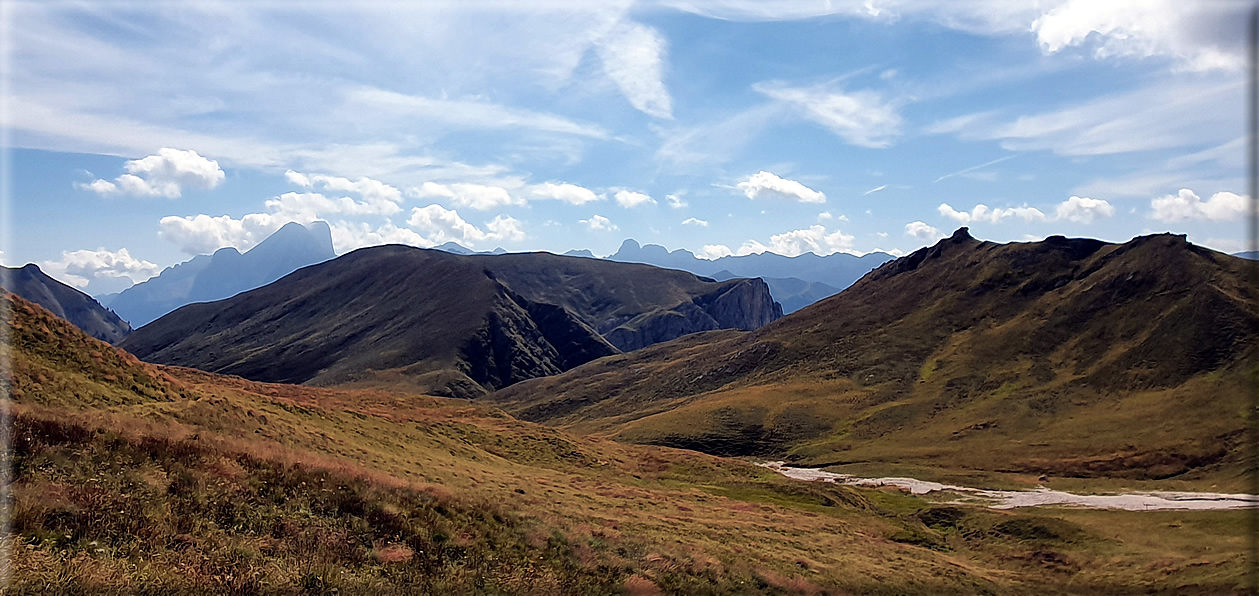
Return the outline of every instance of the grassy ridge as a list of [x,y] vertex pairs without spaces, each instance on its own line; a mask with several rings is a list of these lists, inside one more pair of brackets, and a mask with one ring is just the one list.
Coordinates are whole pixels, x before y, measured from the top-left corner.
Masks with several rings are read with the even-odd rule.
[[845,291],[751,333],[719,332],[686,338],[586,364],[565,374],[534,380],[496,392],[490,399],[514,415],[566,429],[642,443],[686,447],[719,454],[785,457],[803,464],[857,466],[881,475],[902,464],[949,474],[1010,475],[1005,481],[1049,476],[1129,481],[1135,485],[1167,480],[1179,487],[1240,490],[1249,469],[1242,455],[1246,402],[1259,323],[1256,295],[1243,276],[1244,260],[1191,245],[1182,236],[1154,235],[1118,245],[1093,240],[1052,237],[1043,242],[995,244],[960,234],[881,267]]

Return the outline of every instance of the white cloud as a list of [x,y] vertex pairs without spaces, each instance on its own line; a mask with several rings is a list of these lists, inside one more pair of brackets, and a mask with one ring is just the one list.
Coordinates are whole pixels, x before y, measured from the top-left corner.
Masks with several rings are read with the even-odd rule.
[[920,240],[931,241],[945,236],[936,228],[921,221],[915,221],[905,225],[905,234]]
[[701,227],[708,227],[709,223],[705,220],[698,219],[693,217],[683,220],[682,225],[693,225]]
[[312,186],[310,179],[304,174],[290,170],[285,171],[285,177],[290,183],[304,188],[308,188]]
[[871,189],[863,193],[863,196],[868,196],[868,195],[883,191],[887,188],[887,185],[881,185]]
[[724,257],[734,255],[733,251],[726,245],[704,245],[700,250],[695,253],[697,257],[708,260],[715,260]]
[[579,220],[579,223],[584,224],[592,231],[614,231],[620,229],[606,217],[599,215],[594,215],[589,219]]
[[323,218],[329,215],[372,215],[391,216],[401,211],[401,207],[392,201],[386,200],[356,201],[348,197],[331,198],[319,193],[298,193],[290,192],[265,201],[264,205],[274,215],[287,217],[291,220],[307,222]]
[[523,240],[525,236],[520,227],[521,222],[510,217],[500,215],[487,224],[488,233],[461,218],[456,210],[450,210],[436,204],[431,204],[425,207],[413,209],[406,223],[435,245],[453,241],[467,247],[473,247],[479,243]]
[[1114,207],[1104,200],[1085,197],[1071,196],[1068,200],[1058,205],[1056,211],[1057,218],[1079,223],[1092,223],[1095,219],[1109,217],[1114,214]]
[[975,222],[1000,223],[1002,220],[1013,217],[1017,217],[1029,222],[1034,221],[1044,221],[1046,217],[1043,212],[1035,208],[1026,206],[1009,208],[991,208],[982,204],[976,205],[971,212],[959,212],[945,202],[939,206],[938,210],[940,214],[964,224]]
[[834,216],[830,212],[826,211],[827,212],[822,212],[817,216],[818,222],[828,221],[834,219]]
[[744,243],[738,251],[740,255],[765,252],[767,251],[786,256],[796,256],[809,252],[822,256],[842,251],[852,252],[854,237],[839,231],[829,233],[822,225],[814,225],[809,228],[794,230],[771,236],[769,246],[753,240]]
[[364,247],[388,244],[402,244],[424,248],[435,246],[436,243],[407,228],[399,228],[391,222],[387,222],[375,228],[364,222],[350,223],[341,222],[337,225],[331,226],[333,244],[339,254]]
[[601,200],[603,198],[587,188],[567,183],[558,184],[547,182],[529,187],[529,193],[534,197],[542,199],[555,199],[575,205],[580,205],[590,202]]
[[162,268],[154,263],[132,257],[125,247],[114,252],[102,248],[94,251],[90,250],[62,251],[61,259],[54,261],[44,261],[39,264],[42,270],[51,276],[78,288],[87,288],[96,280],[128,280],[127,286],[146,280],[160,272]]
[[303,177],[309,181],[311,187],[321,187],[326,190],[355,193],[370,201],[386,201],[396,203],[402,201],[402,193],[396,188],[381,181],[366,177],[361,177],[356,180],[352,180],[342,177],[317,174]]
[[1153,199],[1151,203],[1152,210],[1151,217],[1160,221],[1173,222],[1188,220],[1208,220],[1217,221],[1241,219],[1248,213],[1250,198],[1226,191],[1218,192],[1205,202],[1190,189],[1182,189],[1175,195],[1169,195]]
[[[1211,20],[1236,9],[1245,3],[1210,2],[1199,3],[1170,0],[1146,0],[1139,2],[1097,2],[1093,0],[1067,0],[1033,21],[1031,28],[1043,50],[1050,53],[1074,46],[1092,45],[1097,58],[1124,56],[1143,58],[1166,55],[1177,61],[1180,68],[1196,71],[1222,70],[1239,72],[1244,64],[1244,58],[1235,48],[1218,45],[1220,40],[1206,37],[1213,33],[1219,35],[1225,27]],[[1194,6],[1199,4],[1216,6]]]
[[514,198],[504,187],[458,183],[446,185],[430,182],[426,182],[421,186],[408,191],[412,196],[428,198],[435,197],[441,197],[449,199],[458,207],[465,207],[477,210],[488,210],[511,205],[520,205],[525,203],[523,199]]
[[158,153],[138,160],[125,161],[124,168],[128,173],[119,176],[113,183],[99,178],[90,183],[78,185],[82,189],[104,194],[120,193],[136,196],[159,196],[167,198],[179,198],[184,187],[212,189],[225,179],[225,174],[216,161],[205,158],[190,149],[186,151],[163,147]]
[[77,186],[82,189],[87,190],[101,194],[113,194],[119,192],[118,186],[114,183],[103,179],[97,179],[92,182],[85,184],[78,184]]
[[682,193],[667,194],[665,198],[670,208],[677,209],[687,207],[688,205],[682,198]]
[[630,208],[645,204],[656,204],[656,201],[646,194],[627,190],[618,190],[614,196],[616,201],[621,207]]
[[663,82],[663,63],[667,48],[666,40],[654,29],[638,23],[626,21],[620,23],[598,42],[598,52],[603,64],[605,74],[616,84],[633,107],[655,118],[672,119],[672,100]]
[[765,171],[761,171],[736,185],[750,199],[774,198],[790,200],[796,200],[806,203],[824,203],[826,199],[824,193],[811,189],[796,181],[782,178],[772,173]]
[[284,225],[294,220],[290,214],[278,215],[266,213],[254,213],[246,215],[238,220],[226,215],[214,217],[202,214],[189,217],[175,216],[163,217],[159,222],[159,236],[179,247],[182,252],[192,255],[207,254],[224,247],[234,247],[243,252],[251,248]]
[[778,83],[762,83],[753,86],[758,92],[803,112],[804,117],[825,127],[848,143],[857,146],[873,148],[883,148],[891,146],[895,137],[900,136],[903,120],[893,104],[884,100],[880,94],[867,90],[845,93],[817,88],[791,88]]

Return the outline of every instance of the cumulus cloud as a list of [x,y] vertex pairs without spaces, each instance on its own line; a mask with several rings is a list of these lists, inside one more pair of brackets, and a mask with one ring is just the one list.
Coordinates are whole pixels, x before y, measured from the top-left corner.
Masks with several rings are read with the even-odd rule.
[[667,194],[665,198],[670,208],[677,209],[685,207],[689,205],[682,199],[682,193]]
[[159,222],[159,237],[176,245],[184,253],[192,255],[207,254],[224,247],[234,247],[241,251],[248,250],[290,221],[296,221],[291,214],[254,213],[246,215],[239,220],[226,215],[214,217],[204,214],[189,217],[179,216],[164,216]]
[[127,173],[121,175],[112,182],[98,179],[86,184],[78,184],[79,188],[102,194],[123,194],[135,196],[158,196],[168,198],[179,198],[184,187],[194,188],[213,189],[225,179],[225,174],[216,161],[205,158],[191,150],[184,151],[171,148],[161,148],[158,153],[138,160],[125,161],[124,168]]
[[645,204],[656,204],[656,201],[646,194],[627,190],[620,190],[615,193],[614,197],[619,206],[630,208]]
[[1237,48],[1221,46],[1219,33],[1224,24],[1213,21],[1232,12],[1239,16],[1244,3],[1235,3],[1230,7],[1228,2],[1203,3],[1183,2],[1175,0],[1148,0],[1141,2],[1097,2],[1093,0],[1069,0],[1060,4],[1033,21],[1031,28],[1043,50],[1049,54],[1074,46],[1093,45],[1095,57],[1129,56],[1141,58],[1161,55],[1175,58],[1183,69],[1197,71],[1223,70],[1236,71],[1244,67],[1244,60]]
[[588,219],[579,220],[579,223],[586,225],[590,230],[597,231],[614,231],[620,229],[606,217],[599,215],[595,215]]
[[1057,206],[1056,213],[1058,219],[1081,223],[1091,223],[1097,219],[1109,217],[1114,214],[1114,207],[1104,200],[1085,197],[1071,196],[1070,198]]
[[663,82],[663,64],[668,45],[661,34],[653,28],[637,23],[625,21],[619,24],[598,42],[598,52],[603,64],[605,74],[616,84],[633,107],[655,118],[672,119],[672,107],[671,98]]
[[310,179],[304,174],[291,170],[287,170],[285,173],[285,177],[290,183],[304,188],[308,188],[312,186]]
[[724,257],[734,255],[733,251],[726,245],[704,245],[700,250],[695,253],[697,257],[709,260],[715,260]]
[[795,200],[806,203],[824,203],[826,199],[824,193],[812,189],[796,181],[782,178],[767,171],[761,171],[736,185],[748,198],[753,199],[773,198],[789,200]]
[[386,244],[402,244],[427,248],[438,244],[407,228],[401,228],[388,221],[383,224],[374,228],[366,222],[347,223],[343,222],[331,227],[333,242],[339,253],[370,246],[376,246]]
[[586,188],[568,183],[555,183],[548,182],[531,186],[528,190],[533,197],[541,199],[553,199],[576,205],[580,205],[590,202],[601,200],[601,196]]
[[957,221],[962,224],[968,224],[974,222],[999,223],[1008,218],[1017,217],[1029,222],[1034,221],[1043,221],[1047,218],[1044,213],[1035,208],[1026,206],[1010,208],[991,208],[982,204],[976,205],[970,212],[958,211],[946,203],[939,205],[938,210],[941,215]]
[[1169,195],[1153,199],[1151,203],[1152,211],[1151,216],[1155,219],[1166,222],[1174,222],[1188,220],[1206,220],[1217,221],[1241,219],[1248,213],[1250,198],[1226,191],[1214,193],[1209,200],[1204,201],[1195,193],[1189,189],[1182,189],[1175,195]]
[[796,256],[809,252],[822,256],[842,251],[852,251],[854,236],[845,234],[841,231],[828,232],[824,226],[814,225],[809,228],[794,230],[771,236],[769,246],[754,240],[747,241],[740,247],[738,254],[762,253],[767,251],[786,256]]
[[705,220],[699,219],[692,217],[683,221],[681,225],[693,225],[701,227],[706,227],[710,224]]
[[294,220],[305,221],[316,219],[325,214],[364,215],[378,215],[389,216],[401,212],[402,193],[395,187],[375,179],[364,177],[353,180],[347,178],[317,174],[309,175],[289,170],[284,175],[290,183],[303,188],[357,194],[363,200],[357,201],[348,197],[330,198],[320,193],[287,193],[266,203],[267,208],[274,213],[292,213]]
[[77,288],[86,288],[94,282],[100,280],[127,280],[126,286],[146,280],[160,272],[161,268],[157,264],[132,257],[125,247],[114,252],[101,248],[96,250],[63,251],[60,259],[55,261],[46,261],[39,263],[41,269],[51,276]]
[[883,148],[891,146],[895,138],[901,134],[903,120],[894,105],[875,92],[866,90],[846,93],[818,88],[792,88],[779,83],[762,83],[754,86],[755,90],[802,113],[803,117],[823,126],[851,145],[872,148]]
[[905,234],[914,238],[928,241],[935,240],[945,236],[936,228],[921,221],[915,221],[905,225]]
[[413,196],[425,198],[440,197],[449,199],[456,207],[465,207],[477,210],[488,210],[506,206],[525,204],[524,200],[513,197],[504,187],[460,183],[445,185],[426,181],[421,187],[411,189],[409,193]]
[[525,236],[520,227],[520,222],[511,217],[500,215],[486,225],[488,231],[484,231],[460,217],[456,210],[450,210],[436,204],[431,204],[425,207],[413,209],[406,223],[412,228],[434,244],[440,244],[453,241],[470,248],[480,243],[523,240]]

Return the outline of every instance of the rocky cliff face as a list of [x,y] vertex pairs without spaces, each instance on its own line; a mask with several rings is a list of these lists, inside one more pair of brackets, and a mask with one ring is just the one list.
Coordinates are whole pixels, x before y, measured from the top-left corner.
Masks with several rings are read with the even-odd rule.
[[710,294],[700,296],[667,310],[661,309],[642,314],[608,331],[604,336],[610,343],[623,351],[629,351],[681,337],[686,334],[717,329],[754,330],[783,316],[782,308],[771,296],[768,285],[758,278],[738,280]]
[[540,303],[533,303],[499,285],[500,291],[496,307],[489,311],[481,328],[460,349],[458,369],[485,389],[493,390],[530,378],[553,375],[596,358],[617,353],[616,349],[563,307]]

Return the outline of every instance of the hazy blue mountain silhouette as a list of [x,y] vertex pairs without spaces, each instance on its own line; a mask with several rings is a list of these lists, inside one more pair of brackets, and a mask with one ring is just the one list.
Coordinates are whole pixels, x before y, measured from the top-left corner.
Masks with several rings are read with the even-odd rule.
[[158,276],[124,290],[110,301],[110,307],[134,327],[140,327],[186,304],[219,300],[268,284],[300,268],[335,258],[331,237],[331,231],[327,223],[318,221],[305,226],[295,223],[287,224],[250,250],[242,254],[234,248],[223,248],[210,255],[201,255],[166,269]]
[[70,322],[91,336],[110,343],[119,341],[131,332],[131,326],[116,314],[104,307],[90,296],[47,275],[35,263],[19,268],[0,267],[0,287],[40,306],[57,316]]
[[670,251],[659,245],[641,245],[633,239],[627,239],[616,253],[606,258],[615,261],[651,264],[662,267],[678,269],[718,279],[741,277],[765,279],[775,300],[781,304],[785,313],[792,312],[834,294],[851,285],[871,270],[893,259],[891,255],[880,252],[869,253],[860,257],[843,253],[821,256],[811,253],[790,257],[768,252],[738,256],[729,256],[714,260],[701,259],[684,249]]

